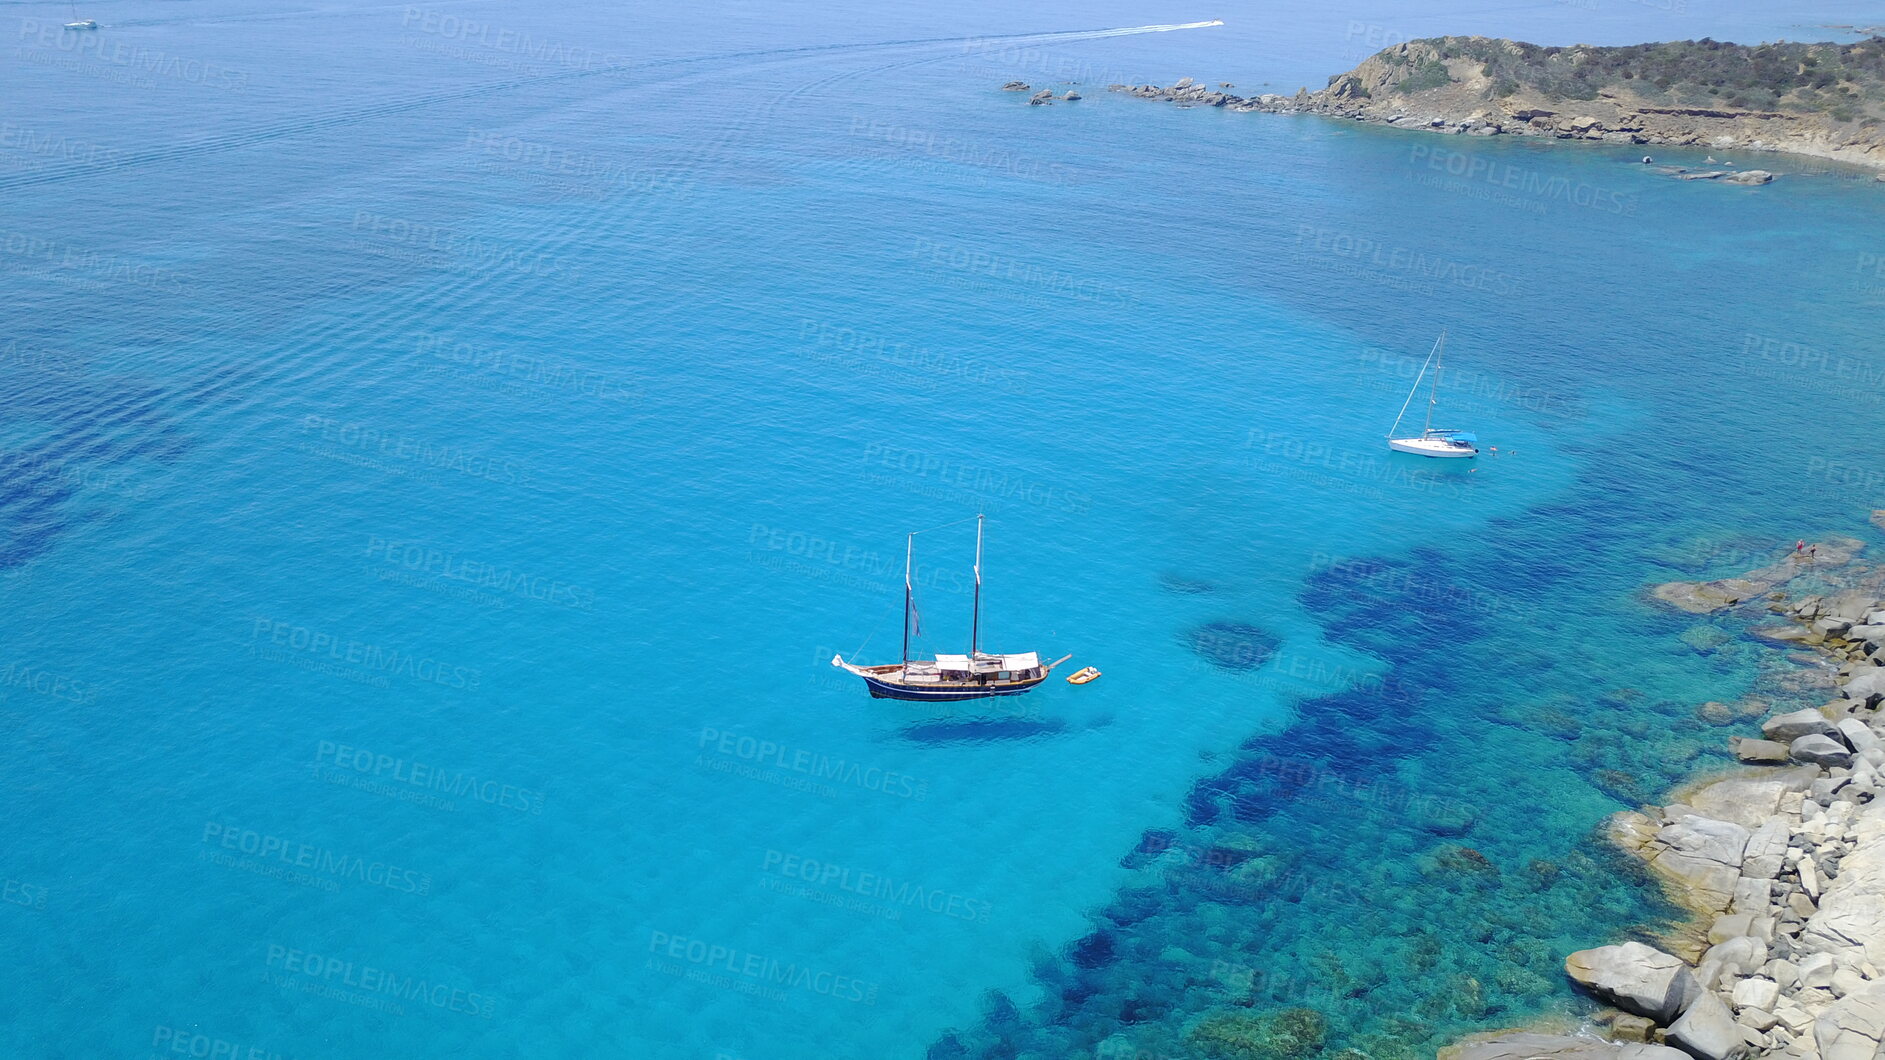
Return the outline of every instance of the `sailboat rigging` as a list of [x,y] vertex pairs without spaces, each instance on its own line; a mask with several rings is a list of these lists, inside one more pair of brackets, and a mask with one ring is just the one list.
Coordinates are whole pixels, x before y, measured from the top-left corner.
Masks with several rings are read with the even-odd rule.
[[921,636],[920,617],[915,605],[913,585],[914,539],[920,531],[907,534],[903,642],[900,663],[862,666],[846,662],[841,655],[834,655],[831,664],[864,679],[872,697],[919,701],[950,701],[1022,694],[1041,684],[1054,668],[1071,656],[1043,665],[1037,652],[998,654],[981,652],[979,642],[979,622],[981,601],[984,515],[978,514],[970,645],[967,655],[939,654],[932,659],[910,659],[910,639],[913,631]]
[[[1433,413],[1437,403],[1437,388],[1442,369],[1444,344],[1446,333],[1443,328],[1388,435],[1388,444],[1391,450],[1429,457],[1471,458],[1478,455],[1476,436],[1469,432],[1451,428],[1436,428],[1432,426]],[[1396,437],[1401,421],[1426,375],[1429,366],[1433,367],[1433,376],[1422,433],[1416,437]]]

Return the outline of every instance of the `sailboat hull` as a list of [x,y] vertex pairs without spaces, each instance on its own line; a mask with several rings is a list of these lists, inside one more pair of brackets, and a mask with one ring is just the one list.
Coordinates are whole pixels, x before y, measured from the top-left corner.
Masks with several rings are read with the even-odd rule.
[[916,614],[913,603],[912,572],[916,531],[906,536],[903,654],[900,663],[862,666],[846,662],[841,655],[834,655],[830,663],[864,680],[872,698],[927,702],[946,702],[1022,695],[1043,683],[1052,670],[1072,656],[1043,664],[1037,652],[989,653],[980,650],[979,642],[982,571],[982,528],[985,517],[978,513],[974,578],[975,590],[968,652],[963,654],[941,653],[930,659],[912,659],[909,653],[911,631]]
[[951,657],[962,666],[938,669],[932,660],[913,660],[910,664],[854,665],[835,655],[831,664],[864,680],[872,697],[910,701],[945,702],[999,697],[1023,694],[1042,684],[1054,670],[1071,655],[1044,665],[1033,652],[1022,655],[996,656],[978,656],[975,666],[1000,667],[1005,663],[1018,663],[999,669],[983,669],[978,672],[962,657]]
[[1045,676],[1021,681],[1012,681],[982,685],[958,685],[935,683],[912,685],[861,674],[873,698],[913,701],[945,702],[1018,695],[1030,691],[1045,681]]
[[1391,450],[1427,457],[1442,458],[1469,458],[1478,456],[1478,450],[1473,446],[1432,438],[1408,438],[1406,439],[1389,439],[1388,444]]

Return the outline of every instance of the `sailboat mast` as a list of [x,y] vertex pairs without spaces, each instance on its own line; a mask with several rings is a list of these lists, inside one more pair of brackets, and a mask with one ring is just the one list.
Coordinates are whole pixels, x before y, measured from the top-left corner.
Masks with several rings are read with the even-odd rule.
[[914,533],[906,538],[906,556],[905,595],[902,664],[907,669],[913,591],[911,579]]
[[971,658],[977,653],[979,644],[979,605],[981,586],[981,573],[983,526],[984,515],[978,513],[977,549],[974,570],[974,596],[972,620],[971,649]]
[[[1419,385],[1425,378],[1426,372],[1433,362],[1435,352],[1439,349],[1438,341],[1434,350],[1430,350],[1429,356],[1423,363],[1422,368],[1409,392],[1397,417],[1388,434],[1389,439],[1395,438],[1398,432],[1399,426],[1412,402],[1413,397],[1417,394]],[[1443,330],[1441,338],[1445,338]]]
[[1443,348],[1445,333],[1443,328],[1437,341],[1435,350],[1436,358],[1433,381],[1430,390],[1430,398],[1425,423],[1423,427],[1423,438],[1431,428],[1432,411],[1437,403],[1437,385],[1440,375],[1443,362]]

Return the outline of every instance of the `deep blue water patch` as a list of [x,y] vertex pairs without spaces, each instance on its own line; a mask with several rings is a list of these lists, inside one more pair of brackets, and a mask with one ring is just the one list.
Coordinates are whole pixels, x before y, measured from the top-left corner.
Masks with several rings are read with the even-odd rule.
[[1187,633],[1186,640],[1192,651],[1211,665],[1229,671],[1249,671],[1260,667],[1276,650],[1280,638],[1258,626],[1243,622],[1219,620],[1200,625]]
[[[1268,1020],[1307,1007],[1326,1024],[1328,1052],[1351,1047],[1373,1056],[1418,1056],[1469,1030],[1581,1004],[1564,986],[1560,962],[1570,949],[1655,932],[1676,917],[1637,863],[1609,847],[1598,826],[1604,812],[1651,801],[1696,772],[1726,759],[1722,730],[1696,714],[1697,701],[1661,697],[1623,682],[1657,677],[1641,663],[1562,679],[1569,662],[1553,656],[1580,637],[1655,660],[1655,648],[1693,622],[1640,606],[1630,592],[1599,599],[1588,580],[1569,577],[1568,550],[1598,569],[1642,542],[1598,526],[1615,515],[1560,503],[1547,519],[1508,520],[1495,531],[1502,547],[1419,548],[1404,557],[1364,556],[1323,564],[1305,577],[1300,600],[1331,638],[1382,658],[1390,668],[1365,689],[1306,700],[1286,732],[1247,741],[1231,764],[1193,786],[1183,826],[1148,830],[1121,862],[1137,879],[1094,916],[1096,938],[1112,939],[1110,962],[1075,951],[1042,982],[1052,998],[1036,1008],[1019,1054],[1131,1046],[1158,1055],[1212,1055],[1217,1013],[1247,1011]],[[1592,797],[1571,808],[1537,805],[1538,777],[1554,773],[1576,775]],[[1488,684],[1474,663],[1511,667],[1515,680]],[[1001,1056],[1012,1046],[982,1042],[973,1056]],[[1622,616],[1623,636],[1591,631]],[[1591,475],[1579,488],[1604,491],[1603,475]]]

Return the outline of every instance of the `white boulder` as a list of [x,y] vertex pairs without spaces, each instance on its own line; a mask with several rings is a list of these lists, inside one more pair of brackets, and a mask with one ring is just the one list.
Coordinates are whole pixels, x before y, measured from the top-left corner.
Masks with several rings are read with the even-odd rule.
[[1837,965],[1833,956],[1826,953],[1814,953],[1803,957],[1798,963],[1799,972],[1798,989],[1802,991],[1807,990],[1830,987]]
[[1879,745],[1879,739],[1867,726],[1864,722],[1848,717],[1840,721],[1836,727],[1841,738],[1857,752],[1862,752]]
[[1697,998],[1667,1031],[1667,1040],[1699,1060],[1733,1060],[1747,1053],[1748,1043],[1725,1004],[1710,992]]
[[1843,697],[1869,704],[1876,703],[1885,698],[1885,668],[1866,672],[1853,678],[1842,687],[1840,692]]
[[1565,959],[1566,975],[1601,1000],[1666,1025],[1684,1011],[1702,994],[1702,989],[1685,961],[1636,941],[1574,952]]
[[1805,708],[1770,718],[1761,725],[1764,738],[1787,744],[1804,735],[1830,735],[1834,730],[1832,725],[1816,708]]
[[1658,839],[1669,847],[1670,851],[1735,867],[1741,865],[1752,831],[1742,825],[1688,813],[1658,831]]
[[[1780,990],[1779,984],[1773,980],[1759,977],[1750,977],[1739,981],[1735,986],[1733,992],[1733,1001],[1736,1008],[1741,1010],[1752,1009],[1771,1011],[1777,1003]],[[1764,1031],[1773,1025],[1771,1023],[1766,1027],[1756,1028]]]
[[1819,734],[1808,734],[1794,739],[1790,746],[1790,755],[1795,761],[1810,763],[1831,768],[1849,767],[1853,759],[1853,751],[1843,743],[1831,736]]
[[1881,1051],[1881,1040],[1885,1040],[1885,984],[1881,984],[1837,1001],[1820,1013],[1813,1025],[1813,1039],[1822,1060],[1872,1060]]
[[1790,830],[1786,821],[1778,816],[1765,822],[1751,834],[1750,839],[1744,849],[1743,873],[1746,877],[1771,881],[1777,876],[1784,863],[1790,837]]
[[1885,810],[1874,810],[1885,804],[1873,803],[1860,813],[1856,823],[1858,838],[1855,849],[1841,859],[1838,877],[1826,886],[1817,911],[1809,919],[1801,939],[1802,944],[1823,954],[1833,954],[1855,962],[1870,961],[1874,966],[1885,965],[1885,815]]
[[1709,784],[1691,793],[1687,801],[1698,814],[1712,819],[1733,823],[1749,829],[1758,828],[1776,812],[1782,795],[1789,789],[1783,780],[1766,773],[1753,776],[1735,776]]

